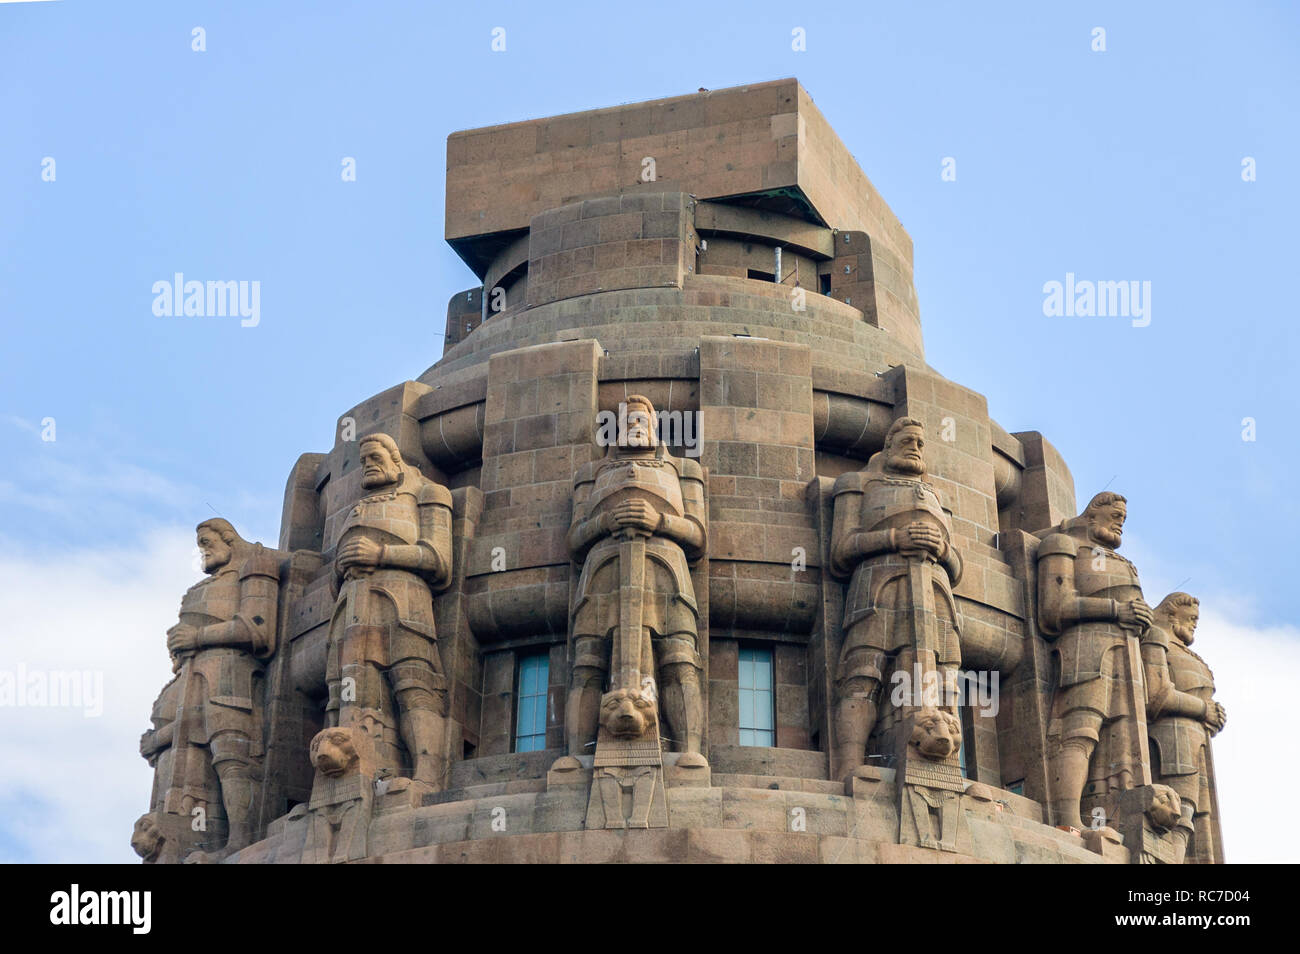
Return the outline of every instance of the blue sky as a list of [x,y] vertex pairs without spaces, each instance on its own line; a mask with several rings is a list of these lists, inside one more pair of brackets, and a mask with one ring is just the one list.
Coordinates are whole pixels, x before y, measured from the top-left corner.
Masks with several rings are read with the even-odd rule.
[[[57,567],[98,548],[124,554],[219,511],[253,538],[276,539],[284,481],[298,453],[329,448],[337,416],[359,400],[419,373],[440,356],[447,298],[476,281],[442,239],[445,137],[454,130],[796,75],[911,234],[928,360],[939,372],[988,396],[991,413],[1008,431],[1039,429],[1065,454],[1081,501],[1106,484],[1130,498],[1127,542],[1154,600],[1181,582],[1232,623],[1293,637],[1291,542],[1299,525],[1294,487],[1300,437],[1295,304],[1284,283],[1295,272],[1300,14],[1289,4],[1069,4],[867,3],[818,8],[777,2],[616,4],[130,2],[0,3],[0,527],[0,558]],[[180,271],[193,278],[260,281],[261,323],[155,317],[152,285]],[[1078,279],[1151,281],[1151,322],[1043,316],[1043,284]],[[175,590],[146,645],[158,645],[181,590]],[[340,181],[343,156],[356,157],[357,182]],[[1242,158],[1256,159],[1257,182],[1242,181]],[[956,159],[957,181],[940,179],[943,157]],[[506,52],[490,50],[495,26],[506,28]],[[807,52],[791,51],[793,28],[806,30]],[[1106,29],[1106,52],[1091,50],[1093,28]],[[191,50],[193,27],[205,29],[206,52]],[[39,439],[44,418],[55,418],[56,441]],[[1256,419],[1257,440],[1242,441],[1244,417]],[[43,158],[55,159],[56,181],[41,180]]]

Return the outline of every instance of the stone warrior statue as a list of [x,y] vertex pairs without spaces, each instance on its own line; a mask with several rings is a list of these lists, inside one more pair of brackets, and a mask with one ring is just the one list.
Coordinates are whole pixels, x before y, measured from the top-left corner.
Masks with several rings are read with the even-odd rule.
[[[703,726],[697,605],[688,566],[704,552],[707,543],[702,470],[694,460],[672,457],[656,438],[657,413],[648,398],[636,394],[626,399],[626,425],[601,460],[582,466],[575,478],[573,519],[567,540],[575,561],[583,565],[573,604],[574,662],[566,715],[569,757],[585,754],[596,737],[603,689],[614,658],[609,690],[648,694],[659,703],[680,752],[679,767],[707,765],[700,751]],[[572,758],[558,762],[556,768],[574,768]]]
[[867,743],[879,716],[881,688],[889,671],[920,672],[943,690],[944,698],[927,699],[927,706],[946,706],[951,715],[957,673],[960,666],[959,620],[951,589],[961,578],[962,560],[951,542],[951,524],[933,488],[924,481],[924,426],[919,420],[903,417],[892,423],[883,450],[872,457],[864,471],[842,474],[835,483],[830,571],[841,579],[850,577],[843,624],[845,636],[835,673],[833,779],[845,779],[864,763]]
[[[227,856],[251,843],[263,756],[264,661],[275,652],[280,568],[277,553],[242,539],[229,522],[217,517],[197,525],[197,543],[207,578],[189,589],[182,598],[179,622],[166,632],[176,677],[163,690],[154,706],[154,728],[141,736],[140,753],[156,768],[151,822],[137,822],[137,834],[148,834],[143,844],[132,843],[147,861],[207,861]],[[216,845],[223,818],[227,835],[223,846]]]
[[1202,659],[1190,649],[1199,617],[1199,600],[1185,592],[1170,593],[1154,610],[1154,621],[1141,642],[1147,692],[1147,714],[1154,780],[1175,790],[1181,799],[1181,816],[1174,830],[1178,846],[1178,861],[1186,860],[1189,841],[1193,850],[1190,860],[1200,863],[1222,862],[1219,845],[1210,739],[1222,729],[1227,718],[1224,708],[1212,698],[1214,691],[1213,673]]
[[[1045,535],[1039,547],[1037,567],[1038,627],[1044,638],[1055,641],[1060,674],[1048,731],[1052,807],[1056,823],[1082,830],[1081,803],[1086,785],[1113,818],[1115,793],[1148,783],[1149,773],[1141,723],[1145,723],[1138,639],[1152,621],[1152,611],[1143,599],[1135,566],[1117,553],[1126,516],[1126,498],[1110,491],[1094,496],[1081,516],[1066,521]],[[1095,766],[1097,778],[1090,778],[1090,766]]]
[[326,726],[379,725],[374,743],[380,770],[397,774],[401,763],[399,739],[412,763],[412,781],[433,791],[442,789],[446,768],[445,745],[446,685],[437,647],[432,592],[449,586],[452,574],[451,497],[449,491],[404,462],[396,442],[387,434],[373,433],[360,438],[361,487],[367,492],[344,518],[334,564],[337,599],[331,621],[326,672],[329,693]]

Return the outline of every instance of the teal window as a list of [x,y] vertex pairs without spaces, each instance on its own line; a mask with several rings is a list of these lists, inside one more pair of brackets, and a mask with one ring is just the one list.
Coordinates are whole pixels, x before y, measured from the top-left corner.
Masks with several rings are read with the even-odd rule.
[[739,739],[741,746],[774,746],[774,684],[773,655],[771,649],[742,647],[739,651],[738,685],[739,689]]
[[515,752],[523,752],[542,750],[546,748],[547,689],[549,674],[549,651],[521,657],[519,661],[516,692],[516,715]]

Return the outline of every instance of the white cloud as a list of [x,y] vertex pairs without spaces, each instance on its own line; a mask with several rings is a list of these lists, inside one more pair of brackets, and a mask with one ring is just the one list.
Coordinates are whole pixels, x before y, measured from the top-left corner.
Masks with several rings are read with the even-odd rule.
[[1227,709],[1228,721],[1213,743],[1226,860],[1230,863],[1300,863],[1300,838],[1283,809],[1300,783],[1300,748],[1289,728],[1300,693],[1300,628],[1289,626],[1256,627],[1233,621],[1202,600],[1202,618],[1194,646],[1215,672],[1216,696]]
[[0,557],[0,627],[0,670],[14,672],[21,663],[29,671],[89,671],[103,676],[103,713],[88,719],[81,708],[2,708],[5,730],[0,735],[0,802],[23,809],[0,816],[0,861],[99,862],[139,861],[128,846],[134,820],[147,809],[152,773],[138,752],[139,735],[148,727],[152,702],[170,675],[164,632],[175,622],[181,594],[198,579],[191,556],[194,546],[192,528],[174,527],[154,530],[136,546],[33,557],[6,544]]

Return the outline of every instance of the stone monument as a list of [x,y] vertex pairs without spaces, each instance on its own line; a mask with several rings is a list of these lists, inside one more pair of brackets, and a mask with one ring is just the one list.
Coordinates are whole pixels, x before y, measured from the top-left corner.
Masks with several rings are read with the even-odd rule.
[[150,814],[137,823],[133,847],[147,861],[217,860],[246,846],[253,838],[263,753],[264,661],[275,652],[280,561],[272,551],[244,540],[227,520],[216,518],[199,523],[196,533],[205,579],[188,590],[182,598],[179,622],[168,630],[166,641],[176,675],[154,703],[153,728],[141,737],[140,752],[156,770]]
[[[923,700],[932,711],[938,705],[955,714],[955,679],[961,663],[960,630],[952,587],[960,581],[962,561],[952,542],[951,524],[933,488],[921,479],[925,472],[923,421],[905,417],[895,420],[886,435],[884,449],[873,457],[864,471],[841,474],[834,486],[834,521],[831,545],[832,571],[849,580],[843,629],[845,634],[836,675],[832,778],[842,778],[863,764],[868,737],[874,728],[887,675],[899,674],[912,685],[911,697],[925,693],[927,681],[934,697]],[[921,707],[913,701],[893,714],[904,721]],[[910,745],[912,731],[905,725],[903,734]]]
[[1174,790],[1182,808],[1175,832],[1178,844],[1177,860],[1200,863],[1222,863],[1221,840],[1218,824],[1217,799],[1210,739],[1222,729],[1226,721],[1226,710],[1214,699],[1213,673],[1199,655],[1190,649],[1199,617],[1199,599],[1186,593],[1177,592],[1167,595],[1155,609],[1153,622],[1142,639],[1142,653],[1145,669],[1147,716],[1154,779]]
[[441,357],[340,414],[320,450],[301,454],[288,476],[277,549],[246,543],[222,520],[199,527],[208,578],[188,593],[167,644],[177,667],[140,745],[157,781],[131,841],[146,863],[544,862],[1029,862],[1095,864],[1221,862],[1211,738],[1225,723],[1209,671],[1190,649],[1197,604],[1177,593],[1152,612],[1119,545],[1128,502],[1105,491],[1079,513],[1069,467],[1038,431],[1008,432],[989,416],[986,399],[928,365],[912,278],[912,241],[798,81],[790,79],[452,133],[447,140],[445,237],[475,278],[448,300]]
[[1059,662],[1058,690],[1054,698],[1048,734],[1055,797],[1052,806],[1058,824],[1082,830],[1081,805],[1085,793],[1103,823],[1116,816],[1117,793],[1152,781],[1146,747],[1145,700],[1139,638],[1151,623],[1153,613],[1143,599],[1135,566],[1117,553],[1127,512],[1125,497],[1105,491],[1094,496],[1082,515],[1066,522],[1044,537],[1037,554],[1039,631],[1054,642]]
[[360,438],[361,486],[365,493],[343,518],[334,569],[336,601],[330,624],[326,673],[329,691],[326,719],[327,726],[353,726],[368,716],[380,726],[373,737],[380,771],[400,775],[404,763],[410,763],[409,778],[427,790],[442,789],[445,779],[445,737],[446,686],[437,643],[431,590],[445,588],[451,578],[451,497],[446,488],[428,479],[405,463],[395,440],[378,431]]

